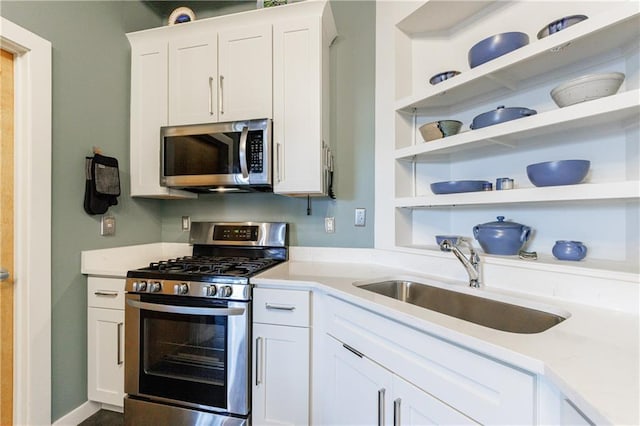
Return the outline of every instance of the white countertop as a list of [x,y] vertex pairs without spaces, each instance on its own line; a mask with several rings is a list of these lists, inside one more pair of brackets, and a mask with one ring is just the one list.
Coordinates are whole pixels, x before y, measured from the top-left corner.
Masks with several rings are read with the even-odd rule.
[[[604,282],[605,287],[622,288],[596,300],[592,295],[604,292],[594,285],[591,290],[585,286],[585,292],[593,294],[578,303],[574,301],[585,280],[573,278],[573,284],[566,284],[570,291],[559,295],[557,288],[550,288],[548,297],[541,296],[539,289],[518,287],[518,292],[508,291],[504,287],[472,289],[463,283],[464,269],[453,259],[451,279],[430,277],[419,271],[432,270],[449,273],[448,258],[430,258],[396,254],[372,249],[307,248],[290,247],[290,260],[251,279],[254,284],[263,287],[269,286],[303,288],[328,293],[390,318],[407,324],[537,374],[543,375],[592,420],[599,424],[640,425],[640,393],[639,318],[637,309],[605,309],[593,305],[600,302],[605,307],[612,295],[620,299],[632,299],[626,305],[615,299],[610,306],[636,306],[638,298],[637,282]],[[521,304],[533,307],[541,303],[557,313],[570,312],[570,318],[539,334],[518,334],[498,331],[372,293],[353,286],[354,281],[376,280],[385,277],[407,277],[419,282],[428,282],[466,292],[474,293],[504,300],[514,298]],[[82,252],[82,274],[125,277],[127,270],[143,267],[151,261],[190,254],[191,248],[187,243],[158,243]]]
[[556,311],[568,311],[571,315],[568,319],[546,331],[536,334],[518,334],[498,331],[372,293],[354,286],[353,282],[388,277],[408,277],[427,283],[435,279],[419,274],[407,274],[406,270],[366,263],[345,263],[314,261],[289,261],[254,277],[251,282],[260,287],[274,286],[311,289],[326,292],[390,318],[405,323],[521,368],[546,377],[568,398],[592,420],[599,424],[605,423],[635,425],[640,424],[639,407],[639,323],[637,315],[530,296],[526,297],[500,290],[472,289],[460,282],[451,284],[436,277],[436,281],[464,292],[478,293],[496,298],[515,297],[532,307],[537,303],[547,305]]

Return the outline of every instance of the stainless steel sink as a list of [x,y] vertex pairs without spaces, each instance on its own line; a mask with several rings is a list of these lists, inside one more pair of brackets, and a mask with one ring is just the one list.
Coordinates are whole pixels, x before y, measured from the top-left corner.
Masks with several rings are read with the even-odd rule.
[[527,334],[537,333],[547,330],[563,321],[568,317],[552,313],[495,300],[410,281],[400,280],[389,280],[381,282],[354,284],[358,287],[385,296],[487,327],[508,332]]

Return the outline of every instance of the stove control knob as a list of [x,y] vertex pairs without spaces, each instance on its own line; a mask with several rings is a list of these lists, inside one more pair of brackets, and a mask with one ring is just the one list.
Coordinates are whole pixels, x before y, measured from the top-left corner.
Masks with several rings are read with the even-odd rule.
[[160,292],[162,288],[160,282],[151,282],[153,283],[149,283],[149,289],[148,291],[152,293],[156,292]]
[[179,295],[183,295],[188,294],[189,290],[189,287],[187,283],[182,283],[178,284],[175,284],[174,287],[174,293]]
[[215,285],[211,285],[206,287],[206,296],[215,296],[217,292],[217,288]]
[[147,282],[145,281],[134,281],[132,287],[133,287],[133,291],[137,292],[141,292],[146,291],[147,286]]
[[217,293],[219,297],[227,297],[231,296],[232,292],[232,287],[230,286],[222,286],[218,289],[218,293]]

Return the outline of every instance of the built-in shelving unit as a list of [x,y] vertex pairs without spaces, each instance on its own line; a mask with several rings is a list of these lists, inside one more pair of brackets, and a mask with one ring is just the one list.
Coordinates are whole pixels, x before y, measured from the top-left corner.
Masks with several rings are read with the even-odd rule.
[[[526,248],[538,251],[542,263],[568,265],[551,257],[553,241],[563,239],[583,240],[590,250],[587,259],[573,265],[589,269],[636,274],[640,272],[639,252],[640,216],[640,5],[636,2],[553,3],[541,9],[533,2],[456,1],[456,13],[450,13],[450,2],[431,0],[415,8],[396,24],[396,69],[395,135],[393,155],[395,192],[393,206],[395,213],[394,237],[396,249],[412,252],[437,251],[433,236],[440,234],[470,235],[473,225],[493,220],[499,214],[532,227],[535,235]],[[556,107],[549,95],[550,88],[588,73],[622,71],[627,76],[618,94],[562,108]],[[592,164],[590,175],[579,185],[535,188],[526,177],[526,164],[568,158],[588,158]],[[472,69],[466,65],[466,52],[474,43],[488,36],[508,31],[524,31],[531,37],[528,45]],[[516,187],[512,190],[436,195],[428,186],[435,181],[475,179],[490,180],[504,176],[516,177]],[[495,109],[496,105],[519,106],[538,110],[536,115],[471,131],[467,126],[476,114]],[[466,124],[458,135],[424,143],[418,130],[422,124],[443,119],[458,119]],[[586,14],[589,19],[543,39],[536,39],[537,30],[556,19],[576,13]],[[459,69],[461,74],[436,85],[429,85],[427,77],[448,69]],[[520,260],[515,256],[499,259],[507,262]]]

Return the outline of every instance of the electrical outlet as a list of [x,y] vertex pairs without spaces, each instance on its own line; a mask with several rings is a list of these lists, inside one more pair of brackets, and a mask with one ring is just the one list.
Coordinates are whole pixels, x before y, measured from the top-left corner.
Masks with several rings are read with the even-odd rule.
[[182,231],[189,231],[191,223],[190,216],[182,216],[181,223],[181,227]]
[[335,233],[335,218],[333,217],[325,217],[325,232],[328,233]]
[[354,225],[357,226],[365,226],[366,220],[366,209],[364,208],[356,208],[355,211]]
[[111,236],[115,235],[116,227],[116,221],[114,216],[109,215],[101,216],[101,225],[100,232],[101,236]]

